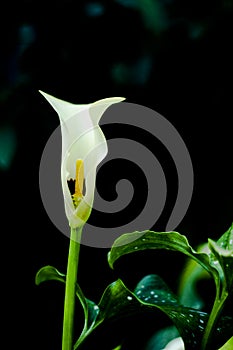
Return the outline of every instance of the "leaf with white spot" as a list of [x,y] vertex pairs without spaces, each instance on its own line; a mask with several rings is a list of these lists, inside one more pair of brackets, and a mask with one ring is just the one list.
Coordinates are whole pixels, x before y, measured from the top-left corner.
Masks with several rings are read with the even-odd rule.
[[[181,305],[177,297],[166,284],[158,275],[148,275],[141,280],[136,287],[134,293],[141,302],[149,307],[151,311],[153,307],[162,311],[172,320],[184,342],[186,349],[200,349],[205,329],[209,318],[209,314],[199,310]],[[212,336],[212,343],[219,346],[231,336],[233,325],[233,317],[221,317],[217,325],[216,331]]]
[[120,279],[110,284],[105,290],[98,305],[94,308],[98,308],[98,312],[89,327],[85,327],[81,335],[74,345],[74,350],[78,349],[88,336],[99,326],[106,323],[120,319],[142,311],[142,307],[140,302],[128,288],[124,284]]
[[203,331],[208,318],[208,314],[194,309],[183,307],[179,302],[176,296],[159,276],[155,275],[149,275],[142,279],[135,288],[134,293],[128,289],[120,279],[109,285],[104,292],[98,305],[97,304],[99,311],[89,328],[86,328],[74,346],[74,350],[78,348],[89,335],[101,325],[103,328],[106,323],[134,315],[147,312],[156,312],[159,310],[167,315],[172,321],[177,328],[184,341],[186,347],[191,350],[200,348],[201,340]]
[[137,297],[141,300],[141,302],[151,307],[154,307],[159,309],[167,315],[172,321],[178,330],[180,335],[183,339],[186,349],[200,349],[200,346],[204,329],[208,319],[208,314],[204,312],[190,308],[182,306],[176,296],[159,276],[155,275],[148,275],[141,280],[137,286],[134,292]]
[[[231,227],[216,243],[210,240],[209,245],[210,251],[202,252],[195,251],[190,245],[186,237],[176,232],[159,232],[147,231],[128,233],[121,236],[115,241],[108,255],[108,261],[111,268],[113,268],[115,262],[122,256],[144,250],[163,249],[180,252],[191,258],[201,266],[213,277],[216,287],[216,296],[213,308],[209,317],[207,313],[187,307],[176,305],[175,309],[165,304],[170,301],[163,298],[155,302],[150,294],[153,289],[149,288],[147,294],[141,290],[136,291],[138,297],[142,302],[159,308],[171,318],[182,336],[188,344],[188,349],[197,349],[204,348],[209,343],[216,344],[229,338],[229,331],[233,326],[232,318],[222,317],[222,309],[228,294],[224,285],[227,285],[228,291],[232,289],[233,279],[232,267],[233,231]],[[166,292],[160,290],[161,295]],[[164,306],[162,306],[162,300],[164,300]],[[200,343],[201,337],[203,341]]]
[[122,235],[118,238],[114,242],[112,247],[108,254],[108,261],[111,268],[113,268],[114,263],[121,257],[127,254],[135,253],[139,251],[148,250],[159,249],[163,249],[180,252],[193,259],[199,264],[213,277],[217,287],[219,284],[219,275],[215,268],[210,264],[209,254],[195,251],[190,245],[186,237],[174,231],[168,232],[156,232],[147,230],[142,232],[136,231],[132,233],[127,233]]
[[177,297],[170,289],[164,281],[157,275],[153,274],[154,275],[149,275],[143,278],[137,285],[134,291],[134,293],[141,301],[145,301],[148,303],[152,303],[152,305],[158,305],[156,306],[164,305],[169,306],[169,305],[173,307],[180,306],[180,304]]
[[212,265],[216,267],[223,283],[226,283],[226,291],[231,294],[233,287],[233,223],[230,228],[223,234],[217,242],[213,241],[214,240],[209,239],[209,247],[212,253],[210,256]]
[[[167,315],[173,322],[184,340],[185,346],[189,349],[199,349],[201,337],[208,318],[208,314],[200,311],[182,306],[176,296],[159,276],[155,275],[149,275],[140,281],[133,292],[128,289],[120,279],[110,284],[105,290],[98,304],[86,298],[78,285],[77,286],[76,294],[80,301],[84,311],[85,321],[83,330],[79,338],[75,344],[73,350],[78,349],[83,343],[100,325],[104,326],[110,322],[134,315],[149,312],[156,312],[159,310]],[[55,280],[65,283],[66,276],[51,266],[44,266],[37,274],[35,283],[39,284],[47,280]],[[228,319],[227,322],[219,322],[216,332],[217,339],[225,332],[224,328],[227,324],[228,337],[225,336],[224,340],[229,338],[229,329],[232,330],[232,319]]]

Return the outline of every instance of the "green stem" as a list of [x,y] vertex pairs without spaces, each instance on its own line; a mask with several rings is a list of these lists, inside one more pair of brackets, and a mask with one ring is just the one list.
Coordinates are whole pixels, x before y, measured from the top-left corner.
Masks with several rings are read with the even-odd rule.
[[221,312],[223,308],[225,302],[227,298],[228,294],[224,289],[222,293],[221,298],[219,298],[219,296],[216,297],[212,310],[207,323],[203,338],[202,342],[202,346],[201,349],[203,350],[208,349],[208,348],[210,344],[209,343],[213,330],[214,332],[214,327],[218,320]]
[[81,235],[82,233],[82,228],[78,229],[71,229],[70,243],[67,267],[66,284],[64,306],[63,331],[62,338],[62,350],[71,350],[73,346],[73,327],[75,308],[75,299],[77,276],[79,256]]

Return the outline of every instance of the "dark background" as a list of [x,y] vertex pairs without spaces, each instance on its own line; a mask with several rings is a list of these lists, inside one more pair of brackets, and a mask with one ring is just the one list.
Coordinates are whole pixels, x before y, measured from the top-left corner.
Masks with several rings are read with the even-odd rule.
[[[58,117],[38,92],[39,89],[65,100],[75,103],[87,103],[111,96],[125,96],[127,101],[149,107],[160,113],[171,122],[181,135],[189,150],[193,164],[195,179],[193,197],[186,215],[176,230],[186,235],[193,246],[203,242],[209,237],[216,239],[227,230],[232,221],[233,202],[232,169],[232,54],[233,0],[208,1],[163,0],[74,1],[42,1],[36,2],[28,0],[16,2],[8,1],[1,13],[0,30],[1,39],[0,60],[0,170],[1,192],[1,237],[2,309],[4,332],[9,349],[60,349],[61,337],[64,287],[55,282],[35,287],[34,278],[37,270],[44,265],[50,264],[65,272],[69,241],[51,223],[43,207],[40,197],[38,179],[40,158],[47,139],[58,124]],[[97,302],[107,284],[121,276],[131,288],[147,273],[161,272],[174,289],[183,260],[172,255],[155,254],[141,255],[125,259],[115,272],[107,266],[107,250],[83,246],[81,251],[79,281],[87,297]],[[142,319],[136,321],[129,320],[125,337],[141,346],[144,331],[152,332],[157,320]],[[101,342],[116,338],[125,332],[109,327],[88,348],[104,348]],[[161,220],[153,228],[163,231],[170,209],[169,202]],[[165,158],[164,163],[171,191],[170,198],[174,200],[173,182]],[[77,320],[77,334],[81,323]],[[160,324],[165,322],[160,314]]]

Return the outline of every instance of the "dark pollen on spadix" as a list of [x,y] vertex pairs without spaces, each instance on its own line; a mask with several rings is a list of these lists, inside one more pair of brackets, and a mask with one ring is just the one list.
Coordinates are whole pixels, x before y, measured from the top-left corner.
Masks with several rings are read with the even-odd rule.
[[[72,178],[71,178],[67,180],[68,187],[71,195],[72,197],[75,193],[75,182],[77,181]],[[83,190],[83,195],[85,195],[86,189],[85,185],[85,181],[84,179]]]

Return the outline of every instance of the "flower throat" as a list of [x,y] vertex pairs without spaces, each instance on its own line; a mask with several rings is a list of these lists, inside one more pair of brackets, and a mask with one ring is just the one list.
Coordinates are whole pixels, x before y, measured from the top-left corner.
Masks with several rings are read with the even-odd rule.
[[76,209],[80,202],[83,197],[84,185],[84,163],[82,159],[78,159],[76,162],[76,168],[75,181],[74,179],[70,179],[67,181],[70,192],[72,197],[73,203]]

